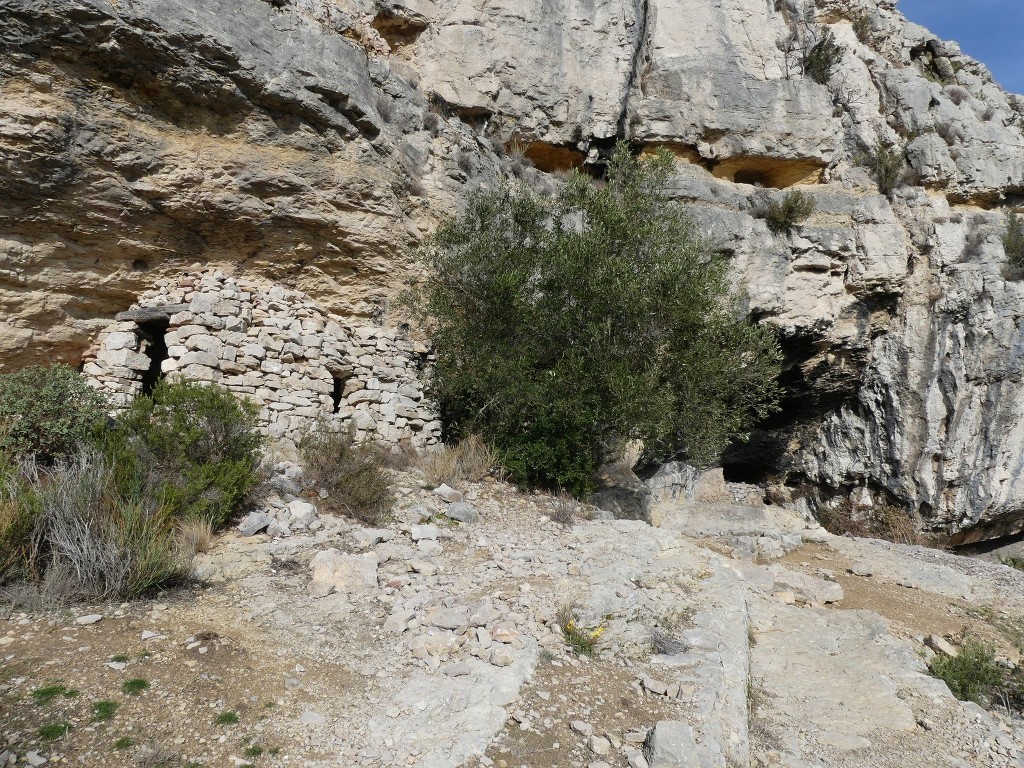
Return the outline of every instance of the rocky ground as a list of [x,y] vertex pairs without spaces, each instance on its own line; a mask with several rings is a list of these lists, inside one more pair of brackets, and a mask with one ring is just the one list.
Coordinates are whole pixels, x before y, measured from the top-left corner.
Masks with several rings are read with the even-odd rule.
[[[571,527],[553,521],[565,511],[556,498],[523,494],[492,481],[464,486],[464,501],[447,502],[411,473],[404,475],[395,522],[369,530],[323,513],[316,528],[277,538],[226,533],[196,562],[194,585],[151,601],[50,611],[13,610],[0,627],[0,765],[181,766],[590,766],[901,766],[1023,766],[1024,729],[1018,718],[959,702],[925,670],[931,644],[979,636],[1015,663],[1024,633],[1024,573],[934,550],[832,536],[777,507],[687,503],[661,513],[661,528],[630,521],[581,520]],[[575,651],[561,629],[571,619]]]

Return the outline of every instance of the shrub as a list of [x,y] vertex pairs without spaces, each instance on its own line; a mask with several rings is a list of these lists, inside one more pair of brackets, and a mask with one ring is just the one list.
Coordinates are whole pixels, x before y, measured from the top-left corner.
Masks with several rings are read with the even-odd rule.
[[380,454],[372,445],[356,444],[353,426],[345,431],[339,431],[330,424],[322,422],[317,424],[302,437],[299,446],[305,470],[311,480],[329,495],[320,503],[330,510],[351,516],[365,523],[376,525],[386,521],[394,504],[395,498],[390,479],[381,462]]
[[769,198],[764,205],[763,213],[767,226],[773,233],[778,234],[789,231],[794,225],[807,219],[815,210],[815,203],[813,197],[798,190],[789,192],[780,200]]
[[957,656],[938,655],[930,662],[929,669],[932,675],[943,680],[957,699],[983,704],[1004,683],[1004,676],[995,659],[993,650],[977,641],[969,640],[960,648]]
[[843,56],[843,48],[837,44],[834,35],[831,30],[827,30],[821,39],[804,51],[802,61],[804,73],[820,84],[825,85],[829,82],[833,73]]
[[80,445],[89,440],[104,420],[107,404],[101,395],[89,386],[79,374],[65,365],[53,365],[48,367],[29,367],[10,374],[0,374],[0,421],[5,422],[4,434],[0,434],[0,448],[16,456],[31,456],[46,462],[74,452]]
[[262,441],[257,431],[257,408],[252,404],[238,399],[223,387],[184,382],[170,384],[162,380],[149,397],[138,397],[120,419],[118,427],[108,440],[108,449],[124,469],[124,482],[136,484],[136,495],[149,493],[160,499],[174,517],[207,520],[216,531],[246,504],[249,494],[258,483]]
[[553,198],[542,197],[523,186],[476,192],[462,215],[443,226],[419,254],[433,277],[413,298],[438,350],[431,391],[440,405],[450,436],[482,435],[516,482],[586,494],[592,487],[596,467],[619,454],[628,440],[642,439],[647,459],[684,455],[694,462],[710,461],[732,438],[742,435],[756,419],[773,410],[777,396],[778,346],[770,330],[743,321],[737,300],[730,296],[726,262],[699,234],[683,210],[665,191],[674,166],[668,152],[638,160],[620,143],[610,161],[604,186],[574,171]]
[[39,508],[31,535],[31,570],[44,578],[44,590],[53,599],[118,599],[139,597],[158,587],[181,581],[186,573],[187,560],[177,545],[171,513],[156,500],[123,494],[110,462],[95,448],[88,448],[73,457],[62,460],[50,471],[39,476],[32,485],[30,494]]
[[862,154],[862,162],[872,174],[880,192],[888,196],[898,185],[901,179],[904,163],[904,148],[888,148],[879,140],[873,150]]
[[1002,239],[1005,252],[1010,266],[1017,268],[1024,267],[1024,225],[1016,212],[1011,212],[1007,219],[1007,227]]

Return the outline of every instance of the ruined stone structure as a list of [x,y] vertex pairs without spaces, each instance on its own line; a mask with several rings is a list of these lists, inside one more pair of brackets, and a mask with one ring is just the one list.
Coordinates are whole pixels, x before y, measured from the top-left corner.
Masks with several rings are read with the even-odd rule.
[[116,321],[99,335],[97,350],[86,359],[83,371],[97,388],[110,396],[115,405],[124,405],[139,394],[150,391],[162,375],[218,384],[259,405],[261,425],[268,437],[294,439],[317,418],[354,424],[359,438],[424,447],[437,442],[441,429],[434,406],[425,398],[420,376],[428,362],[428,349],[395,330],[371,326],[345,327],[299,291],[211,271],[201,274],[189,274],[141,295],[135,307],[118,315]]

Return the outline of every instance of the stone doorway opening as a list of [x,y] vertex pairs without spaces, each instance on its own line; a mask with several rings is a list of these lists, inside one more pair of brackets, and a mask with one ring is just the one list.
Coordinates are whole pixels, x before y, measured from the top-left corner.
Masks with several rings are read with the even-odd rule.
[[150,396],[163,376],[162,369],[162,362],[169,358],[168,347],[165,336],[169,326],[169,320],[167,316],[138,321],[138,331],[141,341],[141,350],[149,359],[149,366],[142,376],[142,395]]

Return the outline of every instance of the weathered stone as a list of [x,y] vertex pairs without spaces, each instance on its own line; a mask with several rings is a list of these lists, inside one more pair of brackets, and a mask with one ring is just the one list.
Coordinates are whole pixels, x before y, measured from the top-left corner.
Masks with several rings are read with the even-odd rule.
[[314,597],[323,597],[335,591],[342,593],[362,592],[377,585],[377,573],[378,559],[376,554],[370,553],[359,555],[346,555],[334,548],[317,553],[309,564],[314,574],[306,590]]

